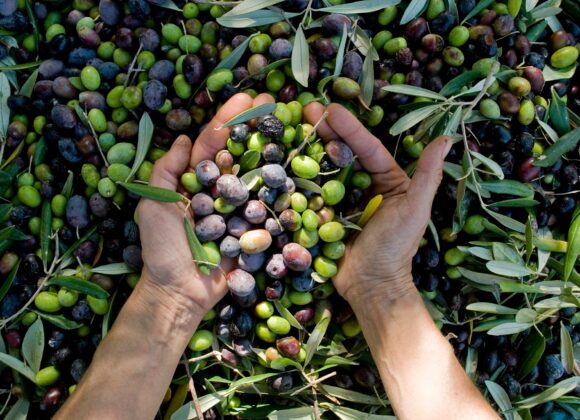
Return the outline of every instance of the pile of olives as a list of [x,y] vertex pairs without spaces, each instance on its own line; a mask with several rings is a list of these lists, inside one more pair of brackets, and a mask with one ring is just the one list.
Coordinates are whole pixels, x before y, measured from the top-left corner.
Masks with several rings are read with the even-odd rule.
[[[12,390],[11,406],[23,394],[31,403],[29,418],[45,418],[54,413],[79,381],[101,339],[138,280],[142,264],[138,229],[134,216],[139,197],[119,186],[120,181],[148,183],[153,165],[181,133],[194,138],[226,100],[236,93],[270,93],[277,100],[275,112],[253,123],[233,126],[227,148],[180,179],[196,213],[195,230],[208,258],[199,265],[214,270],[222,257],[237,259],[238,269],[227,274],[230,293],[210,314],[189,344],[190,357],[202,355],[216,342],[224,363],[249,373],[284,371],[284,363],[303,362],[306,350],[303,328],[310,330],[326,315],[332,318],[321,349],[341,355],[354,350],[356,366],[342,366],[328,383],[368,394],[381,385],[351,309],[335,292],[329,279],[335,275],[348,232],[367,199],[370,177],[353,164],[352,151],[341,142],[322,143],[312,137],[295,156],[288,152],[301,146],[313,127],[302,122],[302,108],[312,101],[341,103],[361,119],[410,173],[427,143],[444,124],[434,124],[428,136],[415,126],[398,137],[388,131],[399,118],[429,103],[432,98],[389,92],[384,87],[402,84],[438,92],[457,77],[476,74],[453,95],[463,92],[487,76],[496,61],[502,66],[466,125],[466,142],[455,145],[446,160],[463,166],[466,148],[494,159],[506,179],[531,185],[536,203],[527,207],[490,207],[497,213],[522,221],[532,215],[534,229],[545,229],[557,239],[564,239],[577,202],[579,152],[576,145],[548,168],[533,164],[555,140],[580,123],[580,75],[578,70],[580,27],[571,2],[553,19],[532,19],[527,2],[497,0],[482,8],[479,0],[427,0],[423,11],[408,19],[405,2],[368,13],[322,12],[315,9],[347,3],[343,0],[289,0],[275,6],[301,15],[254,28],[230,28],[217,23],[234,6],[226,2],[139,0],[54,0],[50,2],[9,0],[0,2],[0,64],[3,70],[0,114],[10,116],[0,139],[0,278],[9,280],[0,289],[0,319],[11,319],[2,332],[8,353],[19,359],[25,333],[40,318],[44,324],[46,345],[35,388],[8,368],[0,373],[0,388]],[[438,242],[427,233],[413,263],[414,281],[431,307],[445,314],[437,322],[462,361],[477,359],[477,384],[492,379],[502,386],[513,401],[535,394],[567,376],[560,358],[560,328],[566,328],[575,344],[580,341],[575,307],[563,308],[541,324],[546,346],[535,368],[523,378],[517,371],[530,355],[531,330],[512,336],[490,337],[466,305],[495,299],[493,293],[474,288],[456,268],[470,259],[461,248],[473,241],[509,241],[485,229],[485,216],[473,198],[463,227],[450,229],[459,192],[457,180],[446,176],[433,206],[432,219]],[[99,287],[90,294],[57,283],[38,289],[53,260],[70,249],[64,274]],[[302,22],[308,46],[308,87],[297,81],[292,70],[295,32]],[[138,154],[139,122],[146,111],[153,121],[152,143],[143,160]],[[208,411],[207,416],[237,412],[237,406],[257,404],[258,399],[246,393]],[[301,385],[302,378],[283,372],[260,390],[276,392]],[[564,408],[550,401],[532,408],[531,416],[561,418]],[[168,395],[162,412],[178,409],[179,381],[185,372],[180,370]],[[204,359],[194,365],[202,374],[223,372]],[[371,47],[377,55],[369,72],[366,57]],[[43,226],[43,213],[50,207],[50,227]],[[48,228],[53,238],[48,249],[42,242]],[[295,401],[276,397],[271,403],[295,405]],[[557,115],[556,101],[569,111]],[[367,406],[350,401],[355,408],[368,412]],[[527,307],[523,299],[513,306]]]

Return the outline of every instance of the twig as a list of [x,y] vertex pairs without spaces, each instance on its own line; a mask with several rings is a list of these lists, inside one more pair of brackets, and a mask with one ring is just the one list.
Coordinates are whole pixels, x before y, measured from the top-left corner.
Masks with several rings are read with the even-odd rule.
[[309,387],[313,387],[319,383],[336,375],[337,373],[338,372],[334,371],[313,381],[307,375],[306,377],[309,382],[309,383],[290,394],[290,396],[294,396],[309,388]]
[[184,360],[183,359],[180,363],[186,365],[190,363],[194,363],[211,357],[215,357],[219,362],[221,358],[220,353],[216,351],[211,352],[204,355]]
[[85,110],[83,110],[83,114],[95,140],[95,143],[103,161],[106,167],[110,166],[103,151],[99,142],[99,137],[96,132],[96,131],[92,125]]
[[302,150],[316,134],[317,130],[320,125],[328,116],[328,112],[325,111],[321,117],[316,123],[313,127],[311,132],[306,137],[299,146],[299,147],[291,151],[283,167],[286,168],[293,158],[297,156]]
[[[189,389],[197,415],[199,420],[203,419],[203,413],[201,409],[193,381],[193,378],[189,369],[189,364],[185,362],[186,373],[188,377],[188,385]],[[183,355],[183,358],[185,358],[185,355]]]

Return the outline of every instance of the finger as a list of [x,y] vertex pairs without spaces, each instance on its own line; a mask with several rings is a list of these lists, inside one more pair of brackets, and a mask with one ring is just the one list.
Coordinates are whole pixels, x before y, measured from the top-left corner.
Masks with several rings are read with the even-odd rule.
[[152,172],[149,185],[169,189],[176,191],[181,174],[186,170],[189,163],[189,158],[191,154],[192,144],[188,136],[184,135],[180,135],[174,142],[169,151],[155,163]]
[[448,136],[440,136],[431,143],[423,152],[417,164],[416,170],[409,187],[408,192],[408,197],[412,204],[413,208],[417,209],[421,214],[427,218],[429,217],[432,203],[442,178],[442,173],[444,160],[450,149],[453,143],[453,139]]
[[267,103],[274,103],[275,101],[272,95],[271,95],[267,93],[261,93],[254,98],[252,106],[253,107]]
[[[307,122],[314,125],[321,120],[326,109],[323,105],[318,102],[313,102],[304,107],[304,115]],[[327,120],[323,120],[319,125],[317,129],[317,132],[320,137],[326,141],[334,140],[338,140],[339,137],[329,124]]]
[[229,128],[218,129],[227,121],[250,108],[253,104],[253,100],[248,94],[240,93],[235,95],[223,105],[215,117],[211,120],[195,142],[190,162],[191,167],[194,168],[200,161],[208,159],[213,159],[216,153],[225,147],[229,134]]

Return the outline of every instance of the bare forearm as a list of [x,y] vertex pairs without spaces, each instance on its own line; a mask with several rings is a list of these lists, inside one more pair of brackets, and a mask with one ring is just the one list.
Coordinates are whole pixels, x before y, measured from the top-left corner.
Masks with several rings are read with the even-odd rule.
[[123,308],[109,333],[98,348],[89,369],[75,392],[59,412],[55,418],[112,419],[138,419],[153,418],[170,383],[176,367],[189,339],[200,321],[200,315],[195,311],[189,311],[169,299],[153,286],[142,279]]
[[386,296],[382,299],[379,292],[372,303],[367,300],[365,304],[353,304],[354,309],[379,370],[389,398],[398,418],[403,419],[419,419],[462,418],[481,419],[496,418],[498,417],[471,382],[456,359],[451,347],[434,324],[427,311],[418,292],[414,290],[393,301]]

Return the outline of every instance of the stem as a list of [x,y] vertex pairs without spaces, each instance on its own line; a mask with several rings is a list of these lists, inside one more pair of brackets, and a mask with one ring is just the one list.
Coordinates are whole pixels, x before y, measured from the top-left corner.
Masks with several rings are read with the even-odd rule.
[[297,156],[302,150],[316,134],[317,130],[320,125],[328,116],[328,112],[325,111],[319,120],[317,121],[312,130],[299,146],[299,147],[291,151],[283,167],[286,168],[293,158]]
[[[193,379],[191,373],[189,369],[189,364],[185,362],[186,373],[188,377],[188,387],[193,400],[194,407],[195,407],[198,418],[199,419],[203,419],[203,412],[201,409],[193,381]],[[185,359],[185,354],[184,357]]]

